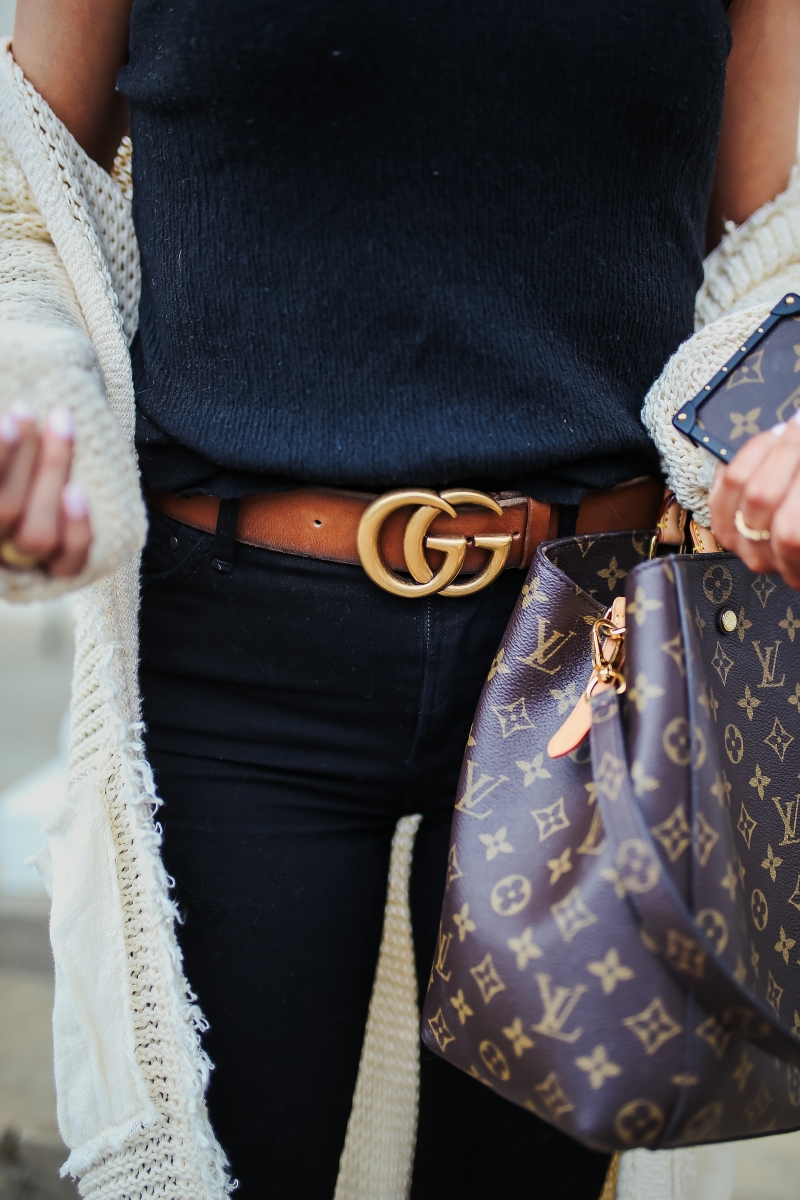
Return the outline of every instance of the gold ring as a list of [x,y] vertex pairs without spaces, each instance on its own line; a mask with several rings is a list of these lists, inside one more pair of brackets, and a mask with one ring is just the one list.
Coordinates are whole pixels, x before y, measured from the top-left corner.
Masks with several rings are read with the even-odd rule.
[[746,523],[741,508],[735,512],[734,523],[736,528],[739,533],[748,540],[757,542],[770,540],[770,530],[756,530],[749,527]]
[[16,549],[11,539],[5,539],[0,544],[0,563],[11,569],[23,571],[32,569],[38,565],[39,560],[34,556],[23,554]]

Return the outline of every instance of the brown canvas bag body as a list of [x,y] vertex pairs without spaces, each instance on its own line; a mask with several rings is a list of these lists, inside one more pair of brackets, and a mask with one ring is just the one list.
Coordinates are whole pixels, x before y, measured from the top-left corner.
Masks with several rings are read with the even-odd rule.
[[[607,1151],[668,1147],[751,1136],[800,1128],[800,608],[800,597],[777,577],[752,575],[737,557],[722,553],[648,559],[648,533],[567,539],[541,546],[483,691],[466,752],[455,812],[441,927],[422,1018],[424,1042],[453,1064],[586,1144]],[[625,696],[610,688],[593,694],[591,735],[565,757],[549,758],[547,744],[575,705],[591,676],[591,628],[621,594],[626,595]]]

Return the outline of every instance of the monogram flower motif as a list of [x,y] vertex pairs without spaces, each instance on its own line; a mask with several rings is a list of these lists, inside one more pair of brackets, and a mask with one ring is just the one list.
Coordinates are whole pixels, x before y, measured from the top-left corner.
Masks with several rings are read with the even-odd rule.
[[749,782],[751,787],[755,788],[758,792],[759,798],[763,800],[765,788],[770,784],[771,778],[763,773],[761,767],[757,764],[755,769],[755,773]]
[[529,607],[532,602],[549,603],[549,598],[546,593],[541,590],[540,581],[538,576],[534,575],[531,580],[530,584],[524,584],[521,590],[522,596],[522,608],[525,609]]
[[634,617],[638,626],[642,626],[645,622],[649,613],[660,609],[664,606],[660,600],[647,597],[643,587],[640,585],[635,588],[633,601],[627,607],[627,615]]
[[752,695],[749,685],[745,685],[745,695],[736,702],[738,706],[745,709],[748,719],[752,721],[755,709],[760,706],[761,702],[758,698]]
[[768,843],[767,852],[767,856],[761,863],[762,868],[768,870],[772,881],[775,882],[776,878],[777,870],[783,862],[783,859],[775,856],[771,846]]
[[599,978],[604,995],[613,993],[618,983],[634,978],[633,970],[622,964],[618,952],[615,948],[611,948],[602,960],[588,963],[586,968],[588,972]]
[[639,671],[636,676],[634,687],[628,689],[628,700],[635,704],[638,713],[643,713],[646,709],[650,700],[659,698],[665,694],[664,689],[656,684],[649,684],[644,673]]
[[524,774],[523,783],[525,787],[530,786],[536,779],[547,779],[551,778],[551,773],[543,766],[544,752],[540,752],[531,761],[521,760],[517,760],[516,765]]
[[534,1047],[534,1041],[525,1034],[521,1019],[516,1017],[511,1025],[502,1029],[504,1035],[512,1044],[514,1053],[517,1058],[521,1057],[525,1050]]
[[752,622],[746,617],[744,608],[740,606],[737,622],[736,633],[741,644],[743,641],[746,633],[752,626]]
[[571,848],[567,847],[558,858],[548,860],[547,865],[551,872],[550,881],[550,885],[555,884],[561,877],[572,869],[572,864],[570,860]]
[[774,948],[783,958],[786,965],[788,965],[789,959],[789,952],[796,944],[796,940],[787,936],[783,927],[781,925],[779,939]]
[[727,865],[726,872],[721,882],[721,886],[727,890],[732,902],[735,901],[736,890],[738,882],[737,875],[733,867],[733,865],[730,861]]
[[459,913],[454,913],[452,919],[458,930],[458,934],[459,942],[463,943],[465,941],[467,934],[476,931],[476,924],[469,918],[469,903],[464,903]]
[[[750,409],[747,413],[730,412],[732,427],[729,440],[735,440],[746,435],[753,436],[757,435],[760,431],[757,421],[761,413],[761,407]],[[730,379],[728,386],[734,386],[738,381],[735,376]],[[745,369],[744,364],[736,375],[741,374]],[[741,383],[749,380],[742,379]]]
[[715,782],[710,788],[711,793],[717,800],[721,808],[725,802],[730,806],[730,800],[731,786],[723,770],[721,775],[715,772]]
[[550,689],[550,694],[558,703],[558,714],[561,715],[569,709],[573,709],[580,699],[581,693],[575,680],[570,680],[563,689]]
[[507,827],[503,826],[497,830],[494,834],[487,833],[479,835],[479,840],[487,847],[486,852],[486,861],[492,861],[501,853],[512,853],[514,848],[507,840]]
[[488,675],[487,680],[492,680],[497,674],[510,674],[511,668],[502,661],[505,655],[505,648],[501,647],[492,661]]
[[527,927],[520,936],[508,939],[507,945],[516,956],[517,969],[524,970],[529,962],[542,957],[543,952],[533,941],[533,927]]
[[785,619],[778,622],[779,627],[783,628],[787,633],[791,642],[793,642],[797,631],[800,627],[800,620],[795,618],[791,607],[787,607]]
[[463,1026],[466,1022],[468,1018],[474,1015],[474,1011],[467,1003],[462,989],[459,989],[455,997],[451,997],[450,1002],[453,1007],[456,1011],[460,1024]]
[[610,592],[613,591],[618,581],[626,577],[627,571],[618,566],[616,556],[611,558],[608,567],[598,570],[597,575],[606,581]]
[[577,1066],[588,1074],[590,1086],[596,1090],[603,1086],[606,1079],[618,1076],[622,1073],[622,1068],[609,1060],[604,1045],[597,1045],[591,1055],[578,1057],[575,1061]]

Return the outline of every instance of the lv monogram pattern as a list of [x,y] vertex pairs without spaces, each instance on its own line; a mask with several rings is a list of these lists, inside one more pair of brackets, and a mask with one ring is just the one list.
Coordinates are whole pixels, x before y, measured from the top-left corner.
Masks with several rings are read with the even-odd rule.
[[704,428],[716,436],[734,452],[748,439],[776,423],[790,419],[800,407],[800,317],[788,316],[781,319],[731,373],[725,384],[714,391],[702,406],[701,414]]
[[[467,748],[455,813],[441,925],[423,1016],[423,1038],[431,1048],[496,1091],[590,1145],[607,1150],[690,1144],[800,1128],[800,1067],[758,1047],[759,1021],[747,997],[776,1019],[790,1043],[800,1028],[800,597],[775,577],[754,576],[732,555],[694,555],[645,562],[648,537],[644,534],[566,540],[541,548],[488,678]],[[590,755],[588,740],[562,760],[549,759],[545,748],[590,677],[590,625],[622,589],[628,598],[624,751]],[[666,879],[678,890],[694,925],[653,929],[636,917],[636,905]],[[725,965],[743,994],[741,1006],[704,1009],[695,995],[711,956]],[[612,842],[600,814],[631,791],[646,825],[643,836]],[[732,609],[736,625],[727,633],[720,616]]]

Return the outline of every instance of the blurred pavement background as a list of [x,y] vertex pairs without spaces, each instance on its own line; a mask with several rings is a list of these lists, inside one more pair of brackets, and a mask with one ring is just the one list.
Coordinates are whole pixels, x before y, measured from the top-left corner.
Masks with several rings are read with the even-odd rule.
[[[15,608],[0,602],[0,1200],[75,1200],[77,1193],[70,1181],[58,1179],[58,1168],[67,1156],[57,1132],[51,1058],[52,963],[47,932],[47,899],[36,873],[23,863],[38,848],[44,815],[63,793],[65,776],[63,753],[72,656],[72,627],[69,601]],[[800,1200],[800,1133],[742,1143],[737,1149],[735,1200]],[[0,37],[12,33],[14,0],[0,0]]]

